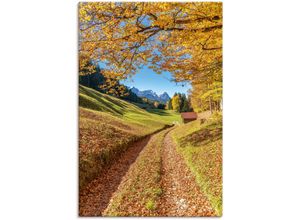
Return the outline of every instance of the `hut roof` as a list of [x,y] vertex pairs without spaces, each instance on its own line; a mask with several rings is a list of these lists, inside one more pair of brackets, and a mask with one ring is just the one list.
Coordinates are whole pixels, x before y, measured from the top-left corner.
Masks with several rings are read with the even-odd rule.
[[197,113],[195,112],[183,112],[182,114],[181,112],[181,117],[184,119],[197,119]]

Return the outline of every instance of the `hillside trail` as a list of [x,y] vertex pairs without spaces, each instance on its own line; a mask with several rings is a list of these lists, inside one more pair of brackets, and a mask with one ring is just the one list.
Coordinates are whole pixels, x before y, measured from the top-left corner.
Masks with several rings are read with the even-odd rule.
[[[205,195],[201,191],[196,182],[195,178],[185,163],[183,157],[176,151],[176,147],[170,135],[169,131],[165,137],[163,142],[162,157],[162,168],[161,185],[163,193],[160,199],[157,212],[158,212],[159,216],[215,216],[213,209]],[[154,134],[152,134],[135,143],[131,146],[118,159],[114,161],[112,165],[97,178],[90,183],[80,194],[79,203],[79,216],[102,216],[102,214],[109,204],[111,198],[118,188],[121,183],[126,180],[126,176],[130,167],[136,160],[141,152]]]
[[87,187],[79,193],[79,216],[101,216],[108,204],[112,195],[117,189],[122,180],[123,176],[125,176],[131,164],[135,161],[139,154],[142,150],[147,144],[153,134],[152,134],[132,144],[118,159],[114,161],[112,165],[106,170],[97,178],[87,185]]
[[159,215],[162,216],[215,216],[214,211],[205,195],[201,191],[199,187],[196,182],[195,178],[185,163],[183,157],[176,151],[176,147],[169,132],[165,137],[164,140],[162,158],[162,177],[161,181],[163,192],[160,202],[159,207]]

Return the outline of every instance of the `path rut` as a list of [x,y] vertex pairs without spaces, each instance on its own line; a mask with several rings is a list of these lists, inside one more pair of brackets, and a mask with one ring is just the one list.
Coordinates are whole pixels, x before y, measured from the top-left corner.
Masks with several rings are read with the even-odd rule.
[[162,158],[162,177],[161,181],[163,192],[160,202],[159,210],[160,216],[215,216],[214,211],[205,195],[201,191],[196,182],[195,178],[190,171],[184,161],[181,155],[178,154],[175,147],[176,147],[171,137],[169,132],[165,137],[164,142]]

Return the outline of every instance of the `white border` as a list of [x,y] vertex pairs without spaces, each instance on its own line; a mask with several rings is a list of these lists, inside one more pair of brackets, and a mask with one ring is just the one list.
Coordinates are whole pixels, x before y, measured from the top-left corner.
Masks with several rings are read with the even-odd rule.
[[[0,43],[1,78],[0,93],[1,102],[0,113],[0,219],[61,219],[77,219],[77,52],[77,1],[68,0],[36,1],[29,0],[25,1],[2,1],[0,17],[1,26]],[[300,189],[299,169],[300,165],[299,116],[299,50],[299,1],[257,1],[228,0],[224,4],[224,214],[223,219],[297,219],[299,205]]]

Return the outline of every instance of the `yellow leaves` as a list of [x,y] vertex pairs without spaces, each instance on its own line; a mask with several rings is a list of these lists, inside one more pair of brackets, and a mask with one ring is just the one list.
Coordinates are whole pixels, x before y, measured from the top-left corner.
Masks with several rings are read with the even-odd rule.
[[174,110],[178,112],[179,112],[180,108],[180,97],[177,95],[173,97],[172,100],[172,104],[173,110]]
[[79,19],[82,21],[86,20],[85,19],[85,17],[87,14],[86,10],[85,10],[82,8],[80,8],[79,11]]
[[[177,81],[183,81],[188,80],[195,84],[202,84],[206,85],[214,80],[219,80],[222,73],[222,3],[213,2],[195,2],[187,3],[157,2],[153,3],[145,2],[118,3],[110,2],[86,2],[79,5],[80,46],[79,44],[80,53],[86,54],[90,59],[99,60],[107,63],[107,69],[102,72],[107,78],[114,79],[123,79],[136,73],[138,68],[151,62],[151,67],[157,72],[168,71],[172,73]],[[108,80],[108,84],[113,83]]]
[[153,21],[153,26],[157,26],[161,28],[163,30],[167,30],[167,29],[172,27],[173,25],[174,27],[174,19],[172,15],[173,14],[169,14],[163,13],[159,15],[156,20],[154,18]]

